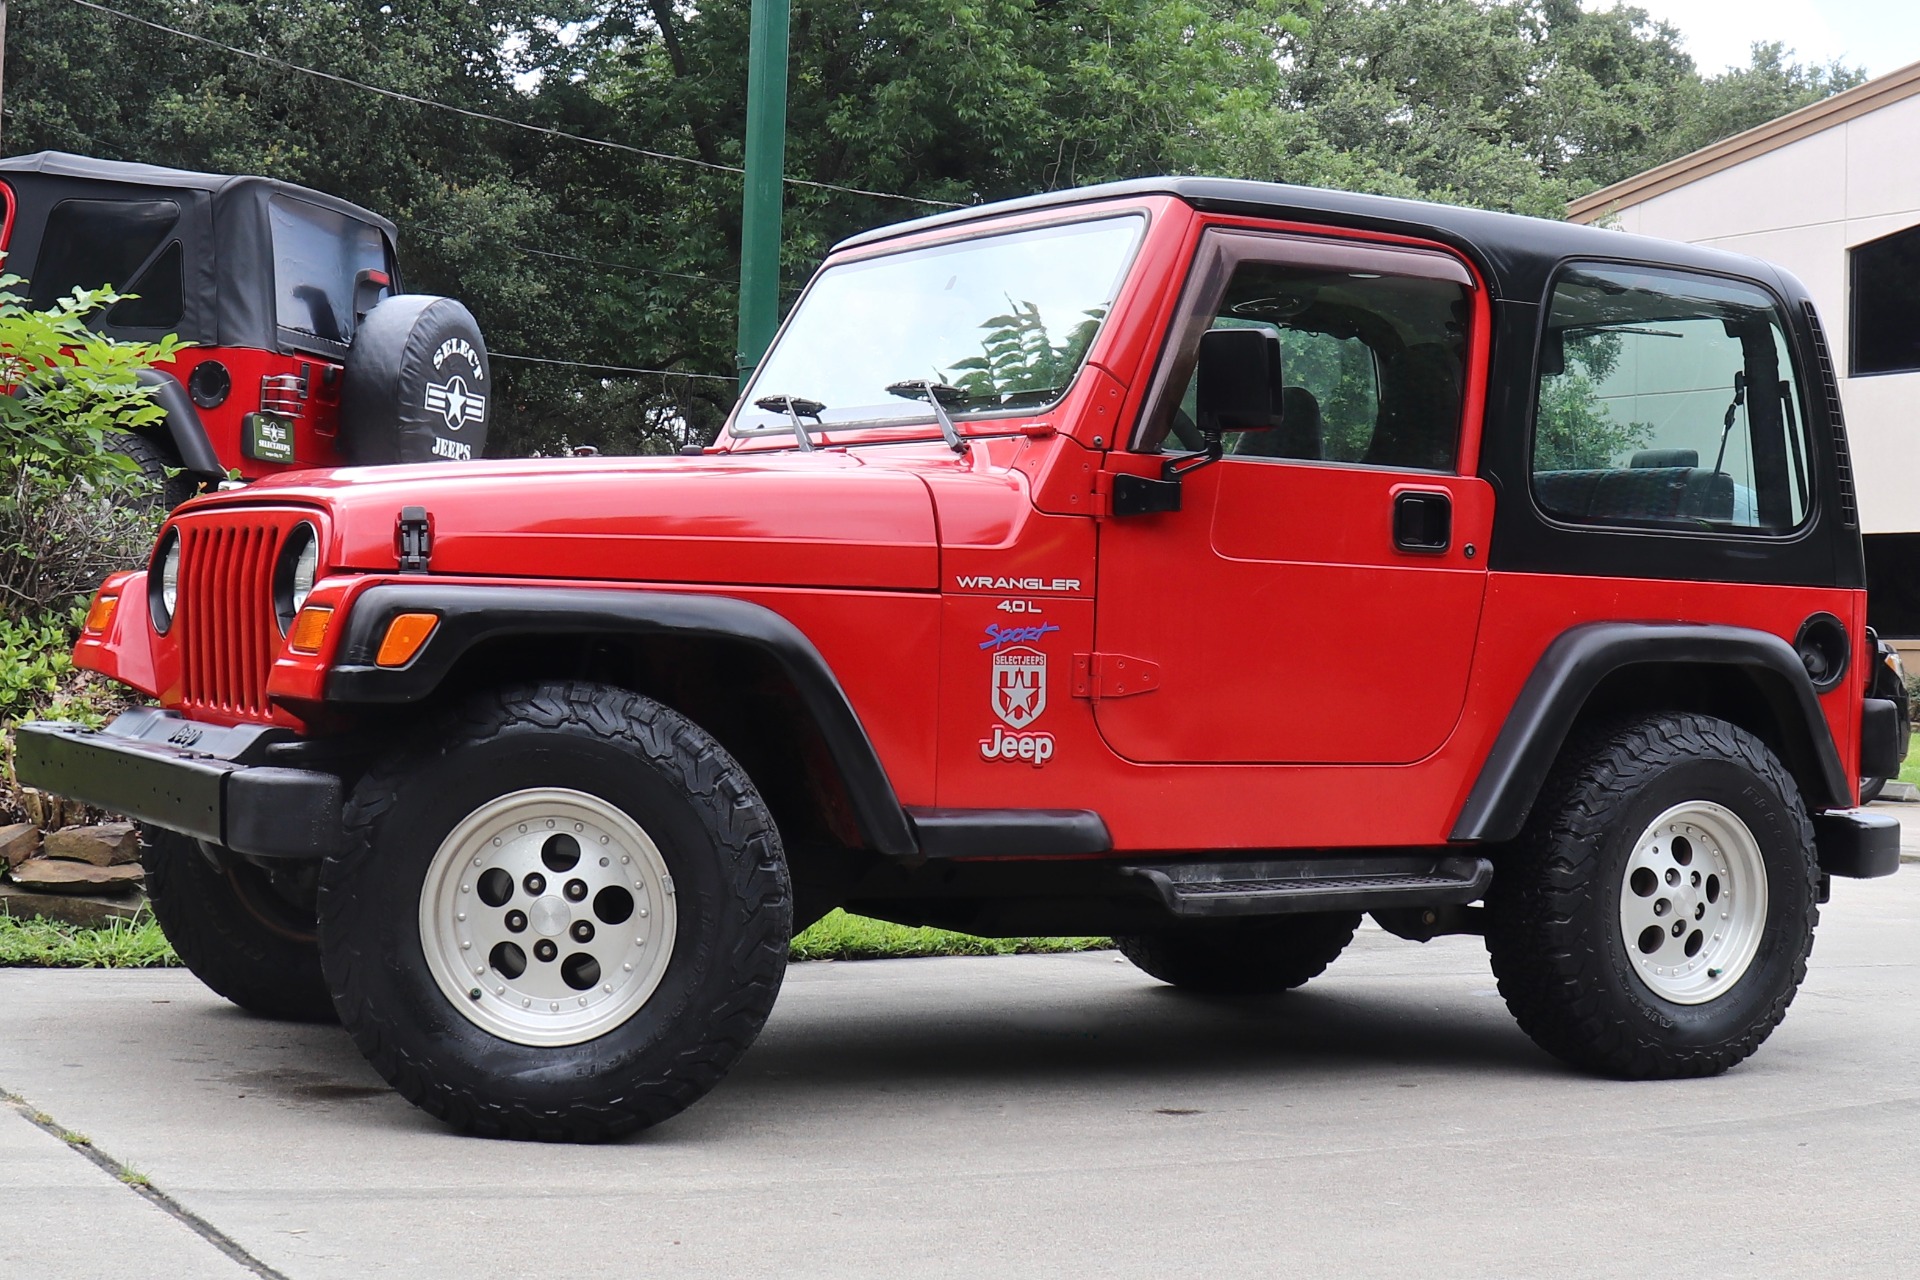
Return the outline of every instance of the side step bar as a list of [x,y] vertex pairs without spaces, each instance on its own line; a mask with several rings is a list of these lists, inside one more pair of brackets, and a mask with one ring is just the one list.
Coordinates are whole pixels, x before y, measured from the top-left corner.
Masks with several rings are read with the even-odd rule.
[[1122,874],[1144,879],[1174,916],[1190,918],[1403,908],[1464,904],[1483,897],[1492,881],[1493,867],[1489,859],[1467,856],[1382,855],[1356,858],[1231,862],[1170,862],[1122,867]]

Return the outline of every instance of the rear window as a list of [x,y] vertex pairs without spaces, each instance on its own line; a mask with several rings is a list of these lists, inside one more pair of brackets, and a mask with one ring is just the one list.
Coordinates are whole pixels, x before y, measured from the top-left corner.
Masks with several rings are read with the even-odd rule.
[[1801,525],[1810,511],[1812,458],[1800,382],[1775,300],[1758,286],[1713,277],[1619,267],[1579,266],[1563,273],[1556,286],[1541,351],[1532,452],[1532,490],[1544,512],[1575,522],[1747,533],[1786,532]]
[[351,342],[356,320],[353,303],[356,278],[361,271],[389,271],[383,235],[379,229],[344,214],[284,195],[271,198],[270,211],[275,263],[276,316],[279,329],[339,346]]
[[170,198],[131,200],[70,199],[56,204],[50,213],[29,284],[29,297],[35,307],[46,308],[77,288],[92,289],[108,285],[121,292],[140,295],[117,304],[103,319],[106,327],[165,329],[179,325],[183,308],[182,253],[175,233],[181,217],[181,206]]

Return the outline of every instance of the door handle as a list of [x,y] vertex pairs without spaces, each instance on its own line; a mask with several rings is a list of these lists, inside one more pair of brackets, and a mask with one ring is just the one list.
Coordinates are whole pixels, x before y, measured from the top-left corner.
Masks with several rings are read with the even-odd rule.
[[1393,510],[1393,537],[1395,547],[1402,551],[1433,554],[1447,551],[1451,541],[1451,499],[1445,491],[1406,490],[1395,494]]

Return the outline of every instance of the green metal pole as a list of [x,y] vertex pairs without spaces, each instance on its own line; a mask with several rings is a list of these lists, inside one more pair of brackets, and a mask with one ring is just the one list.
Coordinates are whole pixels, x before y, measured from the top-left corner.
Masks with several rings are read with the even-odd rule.
[[790,7],[789,0],[752,0],[748,80],[748,98],[738,330],[736,359],[742,387],[769,347],[779,322],[779,283]]

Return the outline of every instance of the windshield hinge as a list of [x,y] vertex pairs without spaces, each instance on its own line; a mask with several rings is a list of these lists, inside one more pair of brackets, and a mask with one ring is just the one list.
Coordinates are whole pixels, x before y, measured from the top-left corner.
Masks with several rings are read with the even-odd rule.
[[401,509],[396,519],[395,551],[400,572],[423,573],[428,572],[432,546],[432,518],[424,506],[409,506]]
[[1096,700],[1126,697],[1157,691],[1161,683],[1160,666],[1156,663],[1126,655],[1096,652],[1075,654],[1073,661],[1073,696]]

